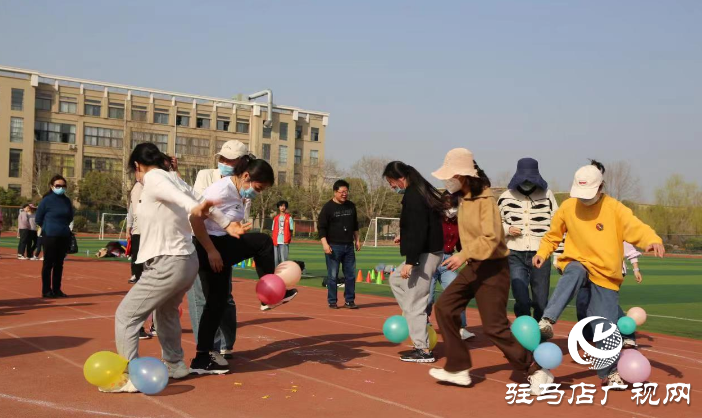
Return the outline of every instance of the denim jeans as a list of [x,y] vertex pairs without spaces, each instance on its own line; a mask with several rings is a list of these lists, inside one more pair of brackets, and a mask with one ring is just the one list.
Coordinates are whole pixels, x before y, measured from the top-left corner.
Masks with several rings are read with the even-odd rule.
[[579,262],[573,261],[567,265],[544,311],[543,317],[556,322],[568,304],[575,296],[578,291],[584,284],[587,281],[588,273],[585,267]]
[[[546,260],[541,268],[535,268],[532,264],[532,259],[536,253],[535,251],[512,251],[511,249],[508,259],[510,271],[512,293],[515,299],[514,312],[515,316],[532,315],[532,307],[533,309],[533,316],[538,322],[542,317],[548,301],[550,285],[551,262],[550,258]],[[531,298],[529,291],[531,286]]]
[[[451,284],[458,275],[458,271],[453,271],[441,265],[439,265],[430,282],[430,289],[429,302],[426,310],[427,316],[431,316],[435,297],[435,288],[437,281],[444,290]],[[465,310],[461,313],[461,326],[465,328],[467,324]],[[454,254],[447,254],[445,253],[442,258],[441,262],[442,264]]]
[[[218,330],[215,336],[214,345],[215,350],[232,349],[236,339],[236,306],[231,294],[232,290],[232,286],[230,281],[229,288],[229,295],[226,309]],[[206,301],[205,298],[200,277],[198,276],[187,293],[187,297],[194,340],[197,341],[199,326]]]
[[[576,307],[577,319],[579,321],[587,317],[587,309],[589,305],[591,296],[590,288],[588,286],[581,288],[576,297]],[[586,339],[591,340],[595,337],[591,330],[586,328],[583,333]],[[635,332],[631,334],[622,334],[622,339],[630,339],[634,341],[636,340]],[[626,315],[622,309],[621,306],[618,306],[618,315],[617,320]]]
[[289,252],[289,244],[278,244],[278,245],[274,247],[275,266],[277,266],[281,263],[288,260]]
[[355,251],[353,243],[343,245],[330,245],[333,254],[325,254],[328,276],[327,280],[328,298],[328,302],[331,306],[337,304],[337,281],[339,266],[342,267],[345,279],[344,297],[347,303],[354,302],[355,298],[355,273],[356,268],[355,257]]

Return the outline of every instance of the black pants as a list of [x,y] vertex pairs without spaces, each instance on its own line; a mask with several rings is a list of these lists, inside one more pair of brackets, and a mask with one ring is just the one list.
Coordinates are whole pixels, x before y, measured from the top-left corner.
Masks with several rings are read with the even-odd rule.
[[140,243],[140,235],[131,235],[131,272],[135,279],[139,280],[143,271],[143,264],[137,264],[136,262],[138,255]]
[[27,258],[30,258],[34,256],[34,250],[36,246],[37,240],[37,231],[32,230],[28,229],[19,229],[20,236],[18,248],[18,255],[26,255]]
[[61,290],[61,285],[64,260],[69,249],[71,240],[70,236],[63,237],[51,236],[43,236],[44,255],[44,259],[42,271],[42,293],[47,293],[50,291],[57,292]]
[[211,269],[207,253],[203,247],[196,241],[196,245],[199,261],[199,273],[206,302],[200,322],[197,338],[197,352],[208,352],[213,350],[215,335],[219,326],[230,296],[231,268],[234,264],[253,257],[259,277],[274,273],[275,268],[274,249],[271,237],[265,234],[257,233],[249,233],[242,235],[239,239],[228,236],[209,236],[219,252],[225,264],[221,272],[216,273]]
[[41,254],[43,246],[43,238],[42,236],[38,236],[37,238],[35,251],[34,256],[38,258]]

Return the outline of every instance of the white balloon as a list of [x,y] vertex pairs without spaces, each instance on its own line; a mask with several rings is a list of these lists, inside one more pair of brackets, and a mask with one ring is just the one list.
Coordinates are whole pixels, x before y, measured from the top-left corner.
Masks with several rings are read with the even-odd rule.
[[287,288],[289,289],[293,287],[301,280],[302,272],[298,264],[293,261],[286,261],[281,263],[277,266],[275,270],[275,274],[279,276],[285,283]]

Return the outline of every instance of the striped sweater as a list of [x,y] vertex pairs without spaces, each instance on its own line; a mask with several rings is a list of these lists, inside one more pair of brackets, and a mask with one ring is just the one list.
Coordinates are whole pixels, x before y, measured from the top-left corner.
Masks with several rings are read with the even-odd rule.
[[[537,188],[528,197],[515,189],[508,189],[497,199],[508,249],[515,251],[537,251],[542,237],[549,231],[552,217],[558,208],[554,195],[551,191]],[[522,235],[514,237],[509,234],[510,227],[515,227],[521,229]]]

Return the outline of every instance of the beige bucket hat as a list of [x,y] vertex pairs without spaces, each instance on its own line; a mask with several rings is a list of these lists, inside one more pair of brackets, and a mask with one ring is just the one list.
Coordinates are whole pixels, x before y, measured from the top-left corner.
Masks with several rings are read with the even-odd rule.
[[432,173],[433,176],[440,180],[447,180],[457,175],[474,177],[478,177],[478,174],[474,164],[473,154],[470,150],[463,148],[456,148],[449,151],[446,155],[442,167]]

